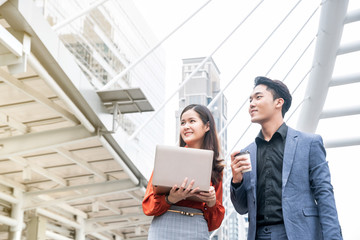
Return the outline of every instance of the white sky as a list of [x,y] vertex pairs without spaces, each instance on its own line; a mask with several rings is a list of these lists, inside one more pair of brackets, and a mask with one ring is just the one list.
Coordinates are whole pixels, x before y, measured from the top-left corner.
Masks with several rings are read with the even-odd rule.
[[[166,54],[166,72],[167,96],[173,93],[181,81],[182,58],[207,57],[245,17],[260,1],[214,0],[196,16],[165,42],[162,46]],[[283,80],[293,65],[316,34],[318,27],[320,8],[312,19],[271,72],[267,74],[273,63],[279,56],[305,22],[319,5],[321,1],[303,0],[284,23],[237,77],[225,92],[228,102],[228,120],[232,117],[243,102],[247,100],[253,85],[253,78],[259,75],[266,75],[271,78]],[[225,86],[245,64],[254,52],[298,1],[294,0],[275,0],[263,2],[256,12],[240,27],[234,35],[213,57],[221,73],[221,85]],[[344,239],[351,240],[360,239],[360,233],[357,229],[360,208],[358,203],[360,196],[357,177],[359,166],[360,147],[333,148],[327,150],[339,216],[340,222],[342,226]],[[162,39],[196,10],[207,1],[181,0],[132,0],[140,11],[159,40]],[[360,132],[359,122],[360,115],[350,117],[325,120],[320,121],[317,132],[323,136],[324,140],[355,136],[359,136]],[[360,84],[330,89],[324,109],[338,107],[359,105],[358,95],[360,91]],[[315,45],[315,40],[303,57],[284,81],[292,92],[297,85],[310,69]],[[247,111],[248,103],[244,107],[228,128],[228,150],[230,151],[250,121]],[[166,144],[175,144],[175,110],[179,107],[176,95],[166,108]],[[359,63],[360,54],[349,54],[351,55],[338,57],[339,62],[334,72],[334,76],[358,72],[358,68],[355,62]],[[360,22],[345,26],[342,42],[348,42],[360,39],[353,33],[359,33]],[[293,95],[294,100],[291,108],[285,119],[290,116],[302,99],[307,84],[306,79]],[[251,129],[235,147],[237,149],[243,147],[252,141],[256,135],[259,128],[254,125]],[[296,128],[299,109],[287,123],[292,127]],[[360,1],[350,0],[349,9],[360,9]]]

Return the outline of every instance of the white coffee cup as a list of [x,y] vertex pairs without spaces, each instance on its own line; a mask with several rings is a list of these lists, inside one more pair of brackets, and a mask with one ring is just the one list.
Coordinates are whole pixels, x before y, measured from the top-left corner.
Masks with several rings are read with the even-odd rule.
[[245,162],[250,163],[250,168],[248,169],[243,170],[242,173],[248,172],[252,170],[250,158],[250,152],[248,151],[245,151],[241,152],[235,155],[235,157],[238,156],[245,156],[246,158]]

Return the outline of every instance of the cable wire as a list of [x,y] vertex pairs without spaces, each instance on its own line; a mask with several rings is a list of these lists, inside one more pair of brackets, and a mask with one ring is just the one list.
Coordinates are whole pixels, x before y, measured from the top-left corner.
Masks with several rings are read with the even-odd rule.
[[[282,57],[303,30],[307,24],[308,24],[315,14],[319,9],[319,6],[318,6],[309,17],[307,20],[296,34],[282,52],[279,56],[274,62],[272,66],[270,68],[265,75],[266,76],[269,74]],[[235,118],[237,115],[248,101],[247,97],[240,107],[237,111],[221,130],[218,135],[220,136],[224,133],[227,128]],[[237,75],[235,75],[233,79],[235,79]]]
[[120,79],[132,69],[139,63],[144,59],[156,49],[165,41],[179,29],[184,25],[191,19],[207,5],[213,0],[209,0],[204,4],[197,10],[192,14],[183,22],[172,31],[166,36],[157,44],[147,52],[135,61],[128,66],[121,72],[117,75],[111,80],[106,84],[104,86],[101,90],[105,90],[107,89]]
[[218,46],[214,49],[212,53],[205,58],[204,59],[192,72],[179,86],[171,95],[168,99],[164,101],[162,105],[152,114],[152,116],[145,121],[130,137],[129,140],[130,140],[134,139],[137,134],[142,130],[142,128],[146,126],[165,106],[176,94],[198,71],[217,51],[236,31],[252,14],[260,5],[264,0],[261,0],[253,9],[236,27]]
[[299,0],[295,5],[282,20],[269,35],[257,49],[252,55],[241,68],[236,74],[233,79],[230,80],[222,90],[221,88],[221,90],[208,105],[208,108],[211,108],[218,99],[223,93],[230,85],[242,71],[248,64],[257,54],[272,36],[277,30],[285,21],[296,7],[297,7],[302,0]]

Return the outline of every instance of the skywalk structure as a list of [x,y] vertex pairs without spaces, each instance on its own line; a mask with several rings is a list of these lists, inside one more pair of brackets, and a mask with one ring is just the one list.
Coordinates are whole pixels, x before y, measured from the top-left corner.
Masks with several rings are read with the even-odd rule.
[[0,199],[0,239],[146,239],[147,231],[151,218],[143,214],[141,204],[147,182],[145,175],[152,167],[142,159],[151,158],[155,144],[163,141],[163,116],[159,115],[148,127],[159,131],[142,131],[132,142],[126,141],[138,124],[149,117],[148,111],[153,111],[164,99],[164,59],[161,50],[154,51],[145,61],[138,64],[136,71],[128,72],[112,86],[104,88],[107,83],[114,79],[157,42],[131,2],[121,3],[117,1],[69,1],[0,1]]
[[[209,102],[208,107],[213,108],[226,91],[228,102],[226,123],[218,135],[227,134],[227,163],[229,168],[229,153],[253,140],[259,128],[246,122],[249,89],[255,76],[264,75],[285,81],[294,97],[293,105],[285,119],[289,125],[304,131],[321,133],[327,150],[344,238],[348,239],[356,221],[346,218],[346,214],[359,215],[355,208],[348,213],[343,203],[356,205],[356,195],[341,187],[344,173],[350,177],[359,156],[360,134],[358,125],[360,113],[358,94],[360,90],[360,76],[358,67],[360,44],[359,35],[360,9],[358,1],[336,0],[312,1],[284,0],[279,8],[266,11],[275,4],[270,1],[253,1],[239,11],[238,25],[216,46],[210,46],[209,53],[183,80],[176,90],[165,100],[165,78],[164,55],[160,48],[162,43],[200,11],[205,11],[217,2],[208,0],[181,24],[160,41],[156,41],[131,1],[100,0],[96,1],[14,0],[0,0],[0,239],[77,239],[146,239],[151,218],[142,213],[141,202],[152,167],[153,151],[156,143],[162,143],[164,135],[164,108],[170,101],[204,65],[210,59],[223,48],[225,43],[243,29],[250,20],[260,22],[259,31],[245,31],[241,39],[251,39],[235,57],[238,66],[235,76],[222,78],[221,89]],[[317,26],[306,39],[298,39],[315,20]],[[284,28],[286,32],[275,47],[270,41]],[[301,19],[302,23],[285,27],[291,17]],[[232,213],[227,211],[222,228],[230,231],[227,224]],[[355,179],[345,182],[352,189],[357,189]],[[228,205],[230,200],[224,194],[224,206]],[[262,9],[271,16],[264,19]],[[231,178],[227,176],[223,184],[229,184]],[[212,237],[219,237],[218,231],[212,232]],[[231,97],[232,90],[236,90],[236,98]],[[268,46],[276,52],[263,50]],[[266,62],[259,63],[255,61],[266,58]],[[302,71],[294,73],[301,64]],[[302,61],[309,54],[311,60]],[[276,25],[263,25],[279,21]],[[229,65],[235,61],[227,58]],[[285,73],[285,77],[275,77]]]

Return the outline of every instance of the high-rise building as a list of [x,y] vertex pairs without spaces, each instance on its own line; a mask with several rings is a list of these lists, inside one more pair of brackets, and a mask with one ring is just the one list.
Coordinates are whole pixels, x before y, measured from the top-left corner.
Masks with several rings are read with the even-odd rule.
[[[220,91],[220,80],[219,76],[220,72],[212,58],[210,58],[188,82],[184,86],[179,92],[179,111],[176,112],[176,121],[179,123],[179,116],[184,107],[190,104],[197,104],[208,105],[212,100]],[[227,100],[223,94],[220,99],[215,103],[211,109],[218,131],[219,131],[226,125],[227,113]],[[182,78],[184,82],[188,77],[205,58],[201,57],[202,58],[195,58],[183,59]],[[225,131],[220,139],[223,152],[225,152],[227,147],[226,140],[227,135]],[[175,124],[177,127],[176,131],[179,132],[179,124]]]
[[[177,131],[176,137],[179,135],[180,117],[181,112],[188,104],[197,104],[208,105],[220,91],[220,72],[212,58],[209,58],[199,70],[193,75],[179,92],[179,109],[176,113]],[[234,240],[245,239],[245,223],[244,218],[235,212],[231,211],[233,208],[231,201],[229,200],[229,184],[224,182],[223,189],[224,193],[223,200],[224,206],[226,210],[226,214],[231,214],[223,223],[221,227],[214,235],[212,239]],[[223,157],[227,156],[227,130],[221,131],[226,126],[227,118],[227,100],[223,93],[217,100],[212,106],[210,110],[214,117],[218,133],[222,133],[219,136],[222,150]],[[185,81],[198,66],[205,60],[204,56],[199,58],[193,58],[183,59],[182,76],[182,80]],[[227,179],[231,174],[231,169],[225,167],[223,179]]]

